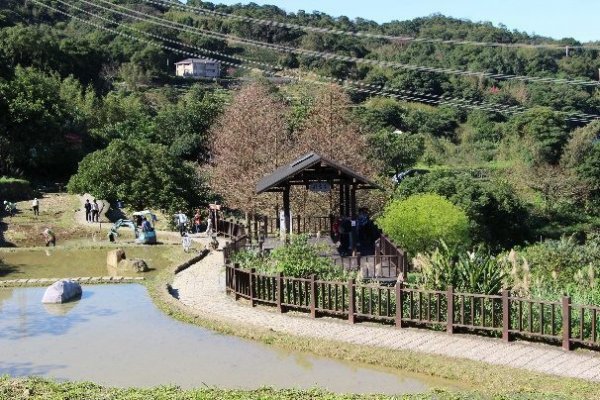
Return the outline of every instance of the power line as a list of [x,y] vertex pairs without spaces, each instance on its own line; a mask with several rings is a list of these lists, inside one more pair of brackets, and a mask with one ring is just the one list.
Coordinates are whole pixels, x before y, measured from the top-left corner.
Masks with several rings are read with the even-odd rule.
[[[529,82],[565,84],[589,86],[599,86],[600,82],[588,80],[528,76],[522,75],[517,75],[499,74],[466,70],[460,70],[448,68],[430,67],[417,65],[347,56],[332,53],[310,50],[282,45],[262,42],[250,39],[240,38],[233,35],[219,33],[204,29],[191,26],[168,20],[112,3],[106,0],[97,0],[101,2],[120,9],[152,19],[164,22],[167,21],[182,28],[178,30],[196,31],[205,35],[261,48],[271,49],[280,52],[317,57],[329,60],[335,60],[345,62],[373,65],[386,68],[396,68],[414,71],[477,77],[501,80],[513,80]],[[112,10],[116,12],[134,18],[140,19],[140,18],[117,11],[113,9]],[[106,9],[106,7],[98,5],[96,6]],[[173,29],[177,29],[173,25]]]
[[[490,105],[497,108],[503,108],[516,111],[521,110],[526,110],[526,108],[520,106],[506,105],[491,103],[487,103],[480,101],[471,99],[457,98],[449,96],[406,90],[371,84],[364,82],[334,78],[312,73],[318,78],[332,81],[343,84],[347,83],[363,87],[367,87],[375,90],[422,96],[440,99],[446,101],[465,103],[488,106]],[[118,25],[145,35],[151,36],[161,40],[177,44],[196,49],[200,51],[218,56],[234,59],[238,61],[260,65],[273,70],[281,69],[271,64],[256,61],[241,57],[238,57],[197,46],[188,44],[153,34],[138,30],[127,25],[121,24],[113,20],[110,20],[96,14],[87,11],[60,0],[56,1],[67,5],[79,11],[114,24]],[[85,0],[78,0],[84,3],[91,5],[96,5]],[[160,26],[166,26],[161,23]],[[147,21],[153,23],[155,21]]]
[[397,36],[366,32],[316,27],[266,19],[257,18],[217,11],[201,7],[187,5],[169,0],[143,0],[144,2],[157,5],[181,9],[203,15],[210,15],[268,26],[284,28],[317,33],[339,35],[362,38],[381,39],[390,41],[411,42],[418,42],[440,44],[465,45],[488,47],[540,48],[559,50],[572,49],[581,49],[600,50],[600,46],[586,45],[565,46],[554,44],[507,43],[493,42],[484,42],[467,40],[426,38],[407,36]]
[[[411,96],[404,99],[431,103],[430,99],[425,99],[418,97],[414,97],[414,95],[432,97],[436,99],[434,104],[447,104],[456,106],[462,108],[476,108],[494,112],[511,113],[519,113],[527,110],[527,108],[516,106],[506,106],[499,104],[482,102],[459,98],[455,98],[425,93],[378,86],[358,81],[346,80],[321,75],[314,73],[310,73],[319,79],[343,85],[351,85],[355,87],[374,89],[368,93],[395,92]],[[115,24],[148,36],[183,46],[193,48],[203,52],[228,58],[238,61],[259,65],[267,68],[272,71],[280,69],[277,66],[240,57],[233,56],[208,49],[188,44],[161,36],[138,30],[128,25],[121,24],[111,19],[108,19],[98,15],[76,7],[69,3],[58,0],[60,2],[94,17],[102,19],[110,23]],[[573,113],[559,112],[563,114],[573,115],[583,118],[600,118],[600,115],[596,115]],[[84,3],[98,6],[85,0],[78,0]],[[585,122],[580,119],[566,118],[578,122]],[[291,77],[287,75],[287,78],[294,79],[299,79],[295,76]],[[123,13],[112,10],[119,15]],[[392,97],[389,93],[385,96]],[[294,71],[287,70],[293,73]]]
[[[153,46],[189,56],[202,57],[198,54],[175,48],[127,34],[92,22],[47,5],[37,0],[31,0],[35,3],[71,18],[80,21],[84,23],[115,34],[121,36]],[[399,99],[432,104],[450,104],[458,107],[480,109],[494,112],[505,113],[509,111],[505,110],[501,110],[488,107],[460,104],[439,100],[417,98],[415,97],[388,93],[352,86],[344,85],[347,89],[359,92],[377,95],[382,95]],[[295,80],[299,80],[322,85],[327,83],[317,80],[294,76],[287,76],[279,74],[280,77]],[[238,68],[252,70],[250,68],[237,64],[221,60],[204,57],[210,60],[220,62],[226,65],[230,65]],[[586,123],[590,121],[572,118],[565,119],[575,122]],[[118,22],[111,21],[111,23],[121,26]],[[330,80],[338,81],[335,77]],[[172,41],[181,44],[181,42]],[[277,74],[270,73],[274,76]],[[57,0],[63,3],[62,0]],[[154,34],[145,33],[149,35]]]
[[[494,113],[498,108],[502,108],[508,111],[517,112],[521,109],[525,110],[525,108],[517,106],[505,106],[501,104],[495,104],[465,99],[411,91],[393,88],[389,88],[357,81],[347,80],[320,75],[315,73],[310,73],[318,78],[343,85],[348,84],[373,89],[379,92],[392,92],[436,98],[446,102],[443,104],[451,104],[460,105],[460,103],[465,103],[469,105],[479,105],[483,107],[493,107]],[[227,54],[177,41],[158,35],[139,30],[130,26],[122,24],[74,6],[61,0],[55,0],[57,1],[92,16],[123,27],[130,30],[165,41],[199,50],[206,53],[228,58],[243,62],[259,65],[267,68],[271,70],[278,70],[279,67],[269,64]],[[78,0],[85,4],[95,5],[85,0]]]
[[[385,86],[370,84],[364,82],[340,79],[328,77],[313,73],[317,78],[327,80],[342,84],[349,84],[374,89],[380,91],[393,92],[403,94],[422,96],[444,100],[450,102],[464,103],[480,105],[487,107],[502,108],[516,112],[528,110],[528,108],[516,105],[506,105],[481,101],[472,99],[468,99],[422,92],[398,89]],[[79,0],[80,2],[122,15],[161,26],[186,32],[190,31],[180,29],[172,24],[181,25],[175,22],[154,17],[144,14],[154,19],[147,19],[128,14],[90,2],[86,0]],[[197,46],[193,46],[180,42],[175,42],[170,39],[162,37],[156,37],[162,40],[169,41],[178,44],[216,55],[231,58],[243,62],[247,62],[263,66],[269,69],[276,70],[280,68],[271,64],[251,60],[241,57],[235,57]],[[576,112],[556,111],[579,118],[596,119],[600,118],[600,115]],[[114,20],[110,20],[106,22],[116,23]],[[97,14],[87,13],[93,16]],[[186,25],[183,25],[188,28],[193,28]],[[125,25],[120,25],[127,28],[129,27]],[[81,11],[86,12],[85,10],[78,9]],[[145,32],[139,32],[145,35]]]

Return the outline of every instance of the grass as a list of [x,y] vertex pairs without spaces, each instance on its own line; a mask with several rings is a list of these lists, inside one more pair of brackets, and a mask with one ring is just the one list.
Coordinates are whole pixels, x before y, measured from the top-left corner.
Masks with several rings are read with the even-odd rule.
[[52,228],[56,234],[58,243],[65,240],[76,238],[85,237],[92,231],[98,228],[94,225],[89,227],[76,224],[74,217],[74,212],[80,208],[79,200],[76,196],[65,194],[46,194],[38,200],[40,200],[40,216],[34,216],[30,200],[17,203],[18,212],[14,217],[3,216],[3,222],[8,226],[4,233],[4,238],[7,243],[20,247],[25,246],[43,246],[44,242],[43,237],[39,234],[47,227]]
[[600,384],[572,378],[564,378],[526,371],[503,366],[494,366],[476,361],[405,351],[395,351],[371,346],[353,345],[332,341],[295,336],[258,328],[240,325],[193,312],[171,297],[166,290],[166,282],[171,282],[173,275],[171,271],[165,270],[153,281],[148,283],[149,293],[159,308],[172,317],[181,321],[201,326],[224,334],[237,336],[257,341],[291,351],[300,351],[362,364],[391,368],[400,371],[424,375],[453,382],[463,388],[458,392],[436,397],[415,397],[413,398],[472,399],[486,398],[495,399],[594,399],[600,391]]
[[7,377],[0,377],[0,399],[23,400],[32,400],[36,399],[51,400],[83,399],[88,400],[144,400],[149,399],[172,400],[290,400],[311,399],[334,400],[384,400],[393,399],[416,400],[482,400],[486,399],[509,400],[524,400],[528,399],[547,400],[556,400],[561,398],[554,396],[538,396],[532,397],[526,394],[519,394],[497,397],[492,397],[469,393],[458,393],[439,391],[428,393],[397,396],[373,395],[335,394],[317,389],[307,390],[288,389],[280,390],[269,388],[263,388],[255,390],[230,390],[214,388],[207,388],[184,390],[174,386],[163,386],[149,389],[133,388],[108,388],[89,382],[59,382],[38,378],[14,379]]

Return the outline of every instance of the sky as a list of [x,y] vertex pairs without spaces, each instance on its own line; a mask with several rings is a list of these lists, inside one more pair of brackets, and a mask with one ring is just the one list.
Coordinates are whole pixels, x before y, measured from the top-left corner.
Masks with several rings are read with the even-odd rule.
[[[360,17],[380,22],[388,22],[392,20],[403,20],[426,16],[436,13],[473,21],[489,21],[497,26],[500,22],[509,28],[559,39],[567,37],[572,37],[583,42],[600,40],[600,0],[427,0],[266,0],[253,0],[258,4],[273,4],[287,11],[304,10],[308,12],[319,11],[335,16],[345,15],[351,18]],[[247,4],[251,1],[231,0],[212,0],[213,3],[234,4],[240,3]]]

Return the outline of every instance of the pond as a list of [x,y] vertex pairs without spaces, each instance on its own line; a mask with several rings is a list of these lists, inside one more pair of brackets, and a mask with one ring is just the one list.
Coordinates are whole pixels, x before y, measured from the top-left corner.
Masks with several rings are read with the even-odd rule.
[[224,388],[254,389],[262,386],[307,388],[317,386],[336,392],[351,393],[412,393],[426,391],[434,386],[443,387],[444,383],[417,376],[398,373],[392,370],[352,364],[297,352],[282,351],[266,345],[230,336],[221,335],[205,329],[173,320],[156,308],[149,297],[144,286],[136,284],[92,285],[83,287],[84,293],[81,300],[63,305],[44,305],[40,303],[45,288],[24,288],[0,289],[0,373],[15,376],[41,376],[64,380],[84,380],[117,387],[148,387],[166,384],[174,384],[184,387],[216,386]]
[[[116,249],[116,246],[107,246],[103,247],[67,247],[45,248],[31,248],[4,250],[0,251],[0,279],[43,278],[62,278],[102,276],[110,275],[106,265],[106,258],[108,251]],[[151,277],[161,269],[174,264],[169,256],[181,248],[172,245],[140,246],[127,246],[123,247],[128,258],[143,258],[152,270],[139,276]]]

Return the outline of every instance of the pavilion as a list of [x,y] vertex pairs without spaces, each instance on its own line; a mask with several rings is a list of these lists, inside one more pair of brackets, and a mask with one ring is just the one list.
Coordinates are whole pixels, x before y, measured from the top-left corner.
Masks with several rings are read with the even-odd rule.
[[307,190],[318,192],[331,192],[336,186],[339,193],[339,208],[341,217],[353,217],[357,214],[356,201],[356,190],[382,189],[379,185],[349,168],[314,152],[310,152],[288,164],[281,166],[269,175],[262,178],[256,185],[257,194],[268,192],[281,192],[283,196],[283,213],[286,221],[285,228],[286,233],[290,234],[290,186],[305,186]]

